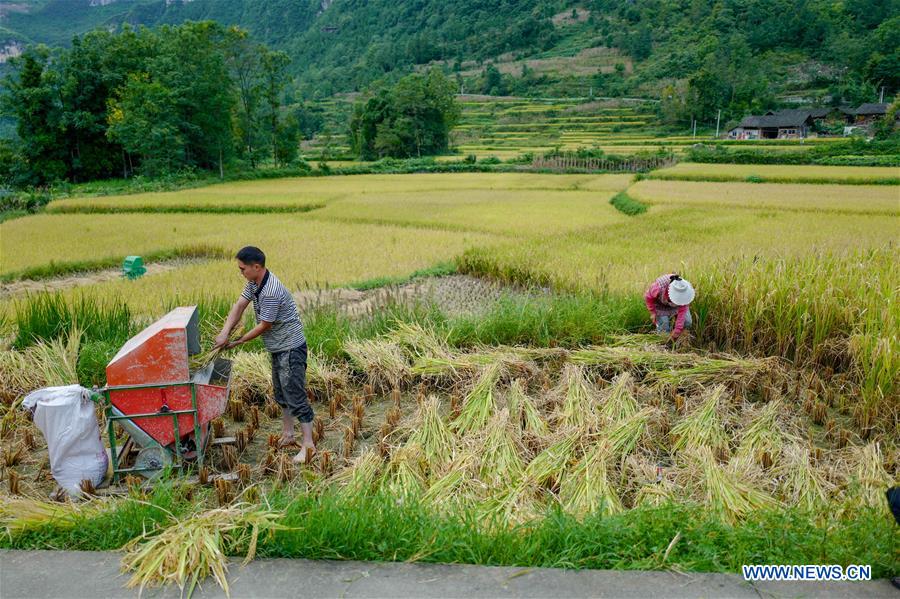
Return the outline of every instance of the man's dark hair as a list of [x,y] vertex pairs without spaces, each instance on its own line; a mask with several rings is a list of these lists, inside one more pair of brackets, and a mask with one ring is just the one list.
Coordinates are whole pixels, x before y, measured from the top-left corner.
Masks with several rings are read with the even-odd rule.
[[236,255],[236,259],[248,265],[257,264],[264,266],[266,258],[264,253],[258,248],[254,246],[246,246],[239,250]]

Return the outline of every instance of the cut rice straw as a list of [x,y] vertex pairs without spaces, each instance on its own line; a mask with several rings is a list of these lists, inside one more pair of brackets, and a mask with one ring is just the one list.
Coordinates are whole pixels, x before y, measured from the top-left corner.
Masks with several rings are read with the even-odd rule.
[[252,507],[247,504],[237,504],[226,507],[204,511],[174,522],[157,534],[146,533],[130,542],[124,547],[125,555],[122,559],[123,570],[134,572],[127,585],[130,589],[138,585],[141,589],[175,583],[183,592],[186,585],[188,597],[202,580],[211,575],[228,596],[229,590],[227,575],[227,552],[246,548],[245,564],[252,560],[255,555],[259,534],[284,528],[278,522],[282,515],[265,508]]
[[612,384],[604,394],[599,411],[600,416],[608,423],[614,423],[630,417],[638,411],[638,405],[634,395],[634,380],[630,373],[624,371],[614,379]]
[[525,393],[524,384],[521,379],[517,379],[510,385],[507,402],[511,420],[519,426],[519,431],[541,438],[549,434],[548,426],[535,405],[533,400]]
[[560,391],[563,396],[562,406],[557,416],[560,424],[565,427],[582,427],[595,422],[595,406],[594,395],[586,379],[583,369],[577,365],[567,364],[564,369],[560,384]]
[[577,516],[582,516],[599,512],[605,515],[612,515],[623,511],[622,503],[609,481],[608,462],[611,456],[609,444],[601,440],[588,450],[582,458],[562,480],[560,488],[560,501],[564,509]]
[[483,429],[493,415],[496,409],[496,401],[494,395],[495,388],[501,373],[501,364],[494,362],[484,367],[478,380],[465,399],[461,412],[452,425],[453,430],[461,434]]
[[719,413],[721,399],[725,392],[725,387],[720,385],[707,394],[701,405],[678,423],[671,431],[672,442],[672,451],[677,452],[687,448],[708,447],[717,452],[725,452],[728,448],[728,439],[722,424]]

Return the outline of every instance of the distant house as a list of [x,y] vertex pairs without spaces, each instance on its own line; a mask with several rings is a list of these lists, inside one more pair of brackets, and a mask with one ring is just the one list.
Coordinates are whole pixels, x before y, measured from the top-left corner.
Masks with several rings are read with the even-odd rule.
[[729,131],[728,136],[732,139],[779,139],[804,138],[808,136],[812,129],[815,121],[825,118],[829,113],[829,109],[788,109],[777,111],[770,111],[762,115],[751,115],[746,117],[735,127]]
[[879,120],[885,116],[889,105],[886,103],[864,103],[854,110],[850,111],[847,117],[848,124],[859,126],[868,126]]

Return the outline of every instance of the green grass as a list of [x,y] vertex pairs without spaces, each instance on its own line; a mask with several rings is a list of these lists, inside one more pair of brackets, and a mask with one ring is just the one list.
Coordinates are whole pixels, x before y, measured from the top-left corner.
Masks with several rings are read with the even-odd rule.
[[888,185],[895,186],[900,185],[900,177],[860,178],[834,177],[803,177],[751,175],[744,177],[727,175],[705,174],[664,174],[650,172],[646,178],[662,180],[706,182],[728,182],[741,181],[755,183],[784,183],[817,184],[866,185]]
[[621,212],[630,216],[641,214],[647,211],[647,206],[631,197],[625,192],[620,192],[610,199],[610,203]]
[[[509,527],[502,522],[487,523],[463,512],[437,511],[408,497],[401,501],[390,495],[342,497],[330,492],[308,494],[286,489],[267,498],[272,508],[284,511],[286,528],[260,539],[259,557],[301,557],[309,559],[348,559],[372,561],[401,561],[579,569],[674,569],[715,572],[739,572],[741,564],[764,563],[800,564],[804,563],[869,564],[876,579],[899,574],[900,568],[896,556],[900,530],[884,511],[862,510],[853,519],[817,518],[799,511],[759,512],[735,525],[725,524],[694,506],[676,505],[635,509],[609,518],[595,513],[579,519],[555,509],[529,523]],[[129,540],[167,521],[169,512],[180,516],[190,512],[208,491],[199,489],[190,498],[184,487],[165,482],[147,500],[127,499],[108,512],[76,521],[74,526],[51,522],[33,529],[0,537],[0,548],[45,549],[116,550]]]
[[[186,204],[176,205],[146,204],[134,205],[124,204],[120,205],[102,204],[73,200],[54,202],[46,211],[50,213],[63,214],[91,213],[97,214],[134,213],[198,213],[221,214],[264,213],[300,213],[313,211],[325,207],[324,203],[288,206],[276,206],[265,204],[254,205],[251,203],[239,205],[190,205]],[[72,201],[72,206],[66,203]]]
[[126,303],[115,300],[101,301],[84,295],[70,302],[58,294],[39,294],[14,303],[14,319],[17,331],[14,346],[20,349],[39,341],[45,341],[67,336],[76,326],[81,332],[83,341],[124,342],[133,334],[132,314]]
[[396,285],[402,285],[419,278],[445,276],[453,274],[457,272],[456,264],[452,261],[448,261],[440,263],[428,268],[417,270],[410,274],[405,276],[389,277],[378,277],[364,280],[350,284],[348,287],[361,291]]

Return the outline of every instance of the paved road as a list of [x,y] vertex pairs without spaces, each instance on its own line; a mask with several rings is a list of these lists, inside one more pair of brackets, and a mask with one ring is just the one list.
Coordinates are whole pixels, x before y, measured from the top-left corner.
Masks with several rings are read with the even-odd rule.
[[[584,597],[708,598],[725,597],[756,599],[806,597],[900,598],[900,593],[886,580],[856,583],[746,583],[740,576],[727,574],[681,574],[670,572],[588,570],[572,571],[554,569],[341,561],[316,561],[297,559],[259,559],[242,568],[237,561],[230,565],[231,598],[235,599],[281,597],[399,597],[403,598],[550,597],[554,599]],[[31,551],[0,551],[0,599],[31,598],[77,598],[136,597],[137,589],[124,589],[126,578],[118,572],[120,555],[114,552]],[[224,597],[224,593],[210,580],[195,597]],[[145,591],[142,597],[180,597],[177,587],[163,590]]]

